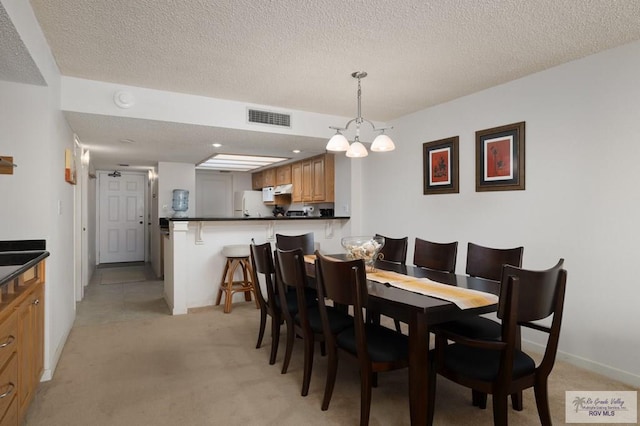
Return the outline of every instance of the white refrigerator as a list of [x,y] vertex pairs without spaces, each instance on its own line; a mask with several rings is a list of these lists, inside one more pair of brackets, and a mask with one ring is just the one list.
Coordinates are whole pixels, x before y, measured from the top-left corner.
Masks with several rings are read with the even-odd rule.
[[272,206],[268,206],[263,203],[262,192],[260,191],[252,191],[249,190],[245,191],[234,192],[234,208],[233,217],[264,217],[273,216],[272,210]]

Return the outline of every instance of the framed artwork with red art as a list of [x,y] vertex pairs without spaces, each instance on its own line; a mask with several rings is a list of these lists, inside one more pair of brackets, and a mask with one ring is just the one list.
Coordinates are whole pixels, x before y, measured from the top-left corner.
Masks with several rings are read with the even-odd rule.
[[499,127],[477,131],[476,136],[476,192],[488,191],[525,190],[525,122],[520,122]]
[[424,195],[455,193],[459,192],[458,180],[459,176],[459,156],[458,158],[459,136],[423,143],[423,191]]

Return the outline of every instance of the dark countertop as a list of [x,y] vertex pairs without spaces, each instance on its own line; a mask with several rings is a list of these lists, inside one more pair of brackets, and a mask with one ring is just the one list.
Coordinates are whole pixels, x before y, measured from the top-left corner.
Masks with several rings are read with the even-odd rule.
[[182,218],[167,218],[168,221],[178,222],[187,221],[271,221],[308,220],[347,220],[351,218],[348,216],[300,216],[282,217],[267,216],[263,217],[204,217]]
[[17,241],[0,241],[0,285],[6,284],[50,255],[48,251],[44,250],[46,245],[45,240],[19,240]]

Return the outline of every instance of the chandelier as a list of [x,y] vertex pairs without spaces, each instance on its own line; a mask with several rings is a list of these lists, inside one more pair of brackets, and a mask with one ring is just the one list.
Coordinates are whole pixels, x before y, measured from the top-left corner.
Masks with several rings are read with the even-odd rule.
[[[330,128],[336,130],[336,134],[331,137],[326,146],[326,150],[331,151],[346,151],[346,156],[355,158],[368,156],[367,148],[359,141],[360,133],[360,125],[365,122],[369,124],[375,132],[380,132],[371,145],[370,150],[376,152],[382,152],[395,150],[395,146],[391,138],[383,132],[394,127],[376,128],[372,122],[363,118],[361,114],[361,79],[366,77],[367,73],[363,71],[351,73],[351,77],[358,79],[357,102],[357,117],[347,122],[344,127],[338,127],[330,126]],[[341,132],[346,131],[353,122],[356,126],[356,133],[353,141],[351,145],[345,136]]]

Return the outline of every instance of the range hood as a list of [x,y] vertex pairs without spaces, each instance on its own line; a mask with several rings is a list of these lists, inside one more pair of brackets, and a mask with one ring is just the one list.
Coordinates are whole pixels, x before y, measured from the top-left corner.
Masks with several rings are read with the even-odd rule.
[[284,185],[279,185],[275,187],[274,191],[274,195],[292,194],[292,184],[286,184]]

